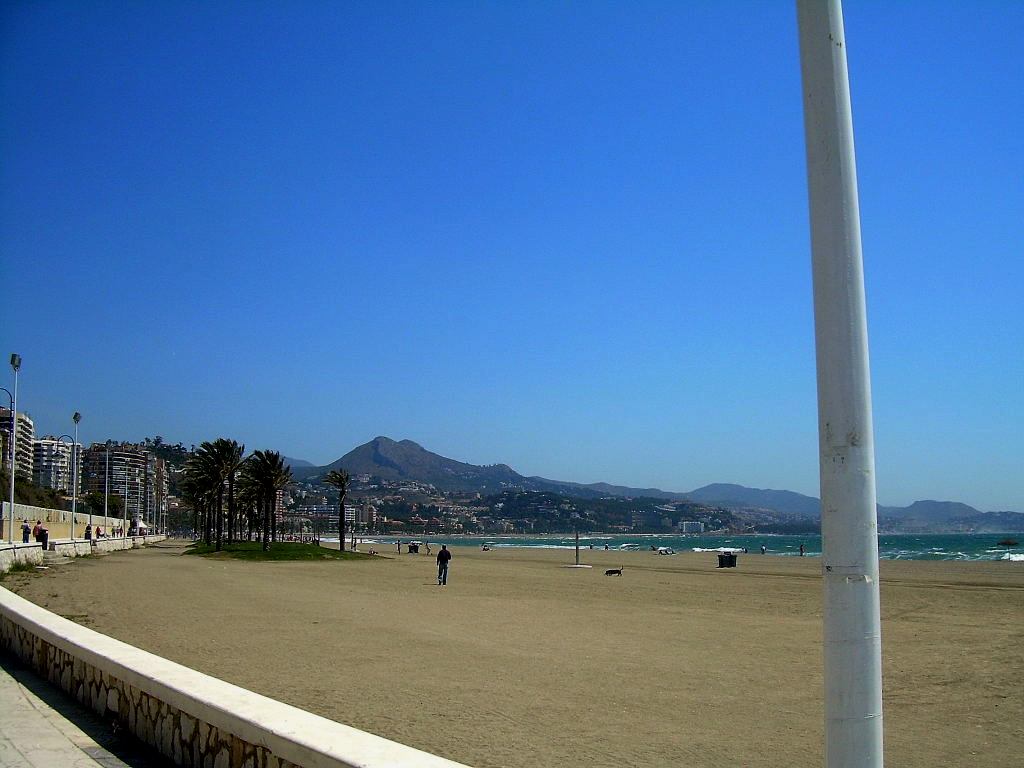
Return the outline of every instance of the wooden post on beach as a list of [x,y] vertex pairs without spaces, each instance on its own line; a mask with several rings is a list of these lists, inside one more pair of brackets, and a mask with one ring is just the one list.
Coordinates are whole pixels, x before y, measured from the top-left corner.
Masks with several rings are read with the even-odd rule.
[[883,764],[880,616],[878,574],[876,495],[867,333],[858,198],[845,36],[840,0],[797,0],[800,43],[811,231],[817,367],[824,600],[825,749],[827,768],[880,768]]

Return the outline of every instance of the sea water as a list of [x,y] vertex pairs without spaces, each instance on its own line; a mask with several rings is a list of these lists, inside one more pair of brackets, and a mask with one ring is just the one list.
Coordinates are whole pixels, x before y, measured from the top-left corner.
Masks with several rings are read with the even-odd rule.
[[[624,545],[634,545],[641,551],[666,546],[677,552],[696,551],[731,551],[759,553],[764,545],[767,556],[800,556],[800,545],[804,546],[805,555],[813,557],[821,554],[821,535],[806,536],[753,534],[739,535],[617,534],[580,534],[580,548],[619,550]],[[880,559],[986,561],[1001,560],[1024,563],[1024,534],[887,534],[878,536]],[[398,541],[423,540],[431,543],[482,547],[485,543],[492,548],[543,548],[574,549],[576,539],[570,534],[465,536],[421,535],[411,534],[404,536],[389,536],[373,537],[373,541],[392,546]],[[1017,546],[999,546],[998,541],[1014,539],[1022,543]],[[361,536],[362,541],[371,541]]]

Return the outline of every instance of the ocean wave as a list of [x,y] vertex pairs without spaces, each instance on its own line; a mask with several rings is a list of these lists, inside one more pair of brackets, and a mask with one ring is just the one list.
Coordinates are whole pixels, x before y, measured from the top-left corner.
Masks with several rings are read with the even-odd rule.
[[1017,562],[1024,562],[1024,553],[1011,553],[1007,552],[999,559]]

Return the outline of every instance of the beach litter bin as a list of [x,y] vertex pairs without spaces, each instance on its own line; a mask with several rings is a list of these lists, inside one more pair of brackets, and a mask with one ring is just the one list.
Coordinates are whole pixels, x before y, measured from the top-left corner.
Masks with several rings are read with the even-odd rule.
[[737,557],[735,553],[727,552],[729,553],[720,553],[718,556],[719,565],[716,567],[721,568],[734,568],[737,564]]
[[413,554],[418,554],[419,549],[419,545],[411,543],[408,546],[408,553]]

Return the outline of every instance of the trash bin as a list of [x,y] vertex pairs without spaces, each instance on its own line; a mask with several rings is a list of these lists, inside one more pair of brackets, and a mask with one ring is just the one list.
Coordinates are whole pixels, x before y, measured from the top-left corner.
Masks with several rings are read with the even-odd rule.
[[735,553],[720,553],[718,556],[719,563],[718,568],[734,568],[737,564],[737,557]]

